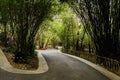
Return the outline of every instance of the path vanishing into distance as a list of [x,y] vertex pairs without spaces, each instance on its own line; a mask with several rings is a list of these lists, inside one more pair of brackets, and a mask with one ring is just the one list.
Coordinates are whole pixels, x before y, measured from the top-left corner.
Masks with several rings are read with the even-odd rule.
[[44,50],[46,51],[41,51],[42,56],[43,56],[46,61],[49,68],[48,71],[44,72],[45,73],[35,74],[28,74],[12,73],[7,71],[0,68],[0,80],[112,80],[108,78],[104,75],[95,69],[86,64],[75,58],[65,55],[59,51],[57,50]]

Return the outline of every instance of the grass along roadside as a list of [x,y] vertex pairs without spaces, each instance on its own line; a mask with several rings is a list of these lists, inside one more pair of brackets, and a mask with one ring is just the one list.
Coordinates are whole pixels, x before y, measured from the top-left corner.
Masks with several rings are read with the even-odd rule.
[[[119,61],[108,58],[104,57],[101,57],[94,54],[92,54],[85,52],[81,52],[80,55],[80,57],[92,62],[96,64],[98,64],[103,67],[112,72],[118,75],[119,77],[120,75],[120,62]],[[99,61],[102,60],[102,62]]]

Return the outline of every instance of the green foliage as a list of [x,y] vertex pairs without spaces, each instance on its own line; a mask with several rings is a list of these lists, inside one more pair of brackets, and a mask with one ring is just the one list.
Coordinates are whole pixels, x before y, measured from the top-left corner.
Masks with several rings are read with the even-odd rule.
[[[26,59],[28,57],[26,56],[30,56],[34,55],[34,49],[35,37],[38,31],[40,26],[43,22],[43,21],[47,19],[51,19],[51,15],[52,16],[54,12],[54,8],[51,8],[59,4],[59,0],[53,0],[55,1],[47,0],[19,0],[21,1],[17,0],[0,0],[0,23],[3,23],[4,25],[4,31],[6,35],[7,38],[7,29],[6,24],[8,23],[10,26],[12,33],[12,37],[13,35],[16,39],[16,42],[17,46],[16,44],[15,57],[15,61],[19,61],[22,56],[22,60]],[[15,33],[15,37],[14,35]]]
[[[119,59],[120,54],[118,49],[120,48],[119,45],[119,31],[120,27],[119,29],[120,24],[119,20],[120,14],[120,9],[119,11],[120,7],[119,8],[120,3],[119,0],[103,0],[105,1],[101,0],[78,0],[80,1],[74,0],[68,0],[68,2],[74,10],[78,16],[81,20],[82,23],[87,30],[87,31],[89,34],[95,46],[97,54],[103,56]],[[108,45],[109,43],[109,47]]]
[[[43,37],[46,38],[41,40],[45,40],[47,41],[42,41],[40,42],[44,42],[44,46],[45,44],[50,45],[48,44],[53,45],[53,47],[57,46],[58,45],[63,45],[65,48],[65,45],[67,49],[67,47],[71,48],[69,47],[75,47],[75,40],[77,32],[76,32],[78,28],[77,26],[78,26],[77,18],[75,14],[69,6],[68,4],[64,3],[65,4],[60,4],[59,7],[58,5],[56,10],[56,6],[54,6],[55,10],[53,11],[57,10],[55,11],[59,11],[59,13],[57,13],[53,16],[51,20],[47,20],[42,24],[39,32],[38,35],[45,36]],[[43,27],[45,28],[43,33],[42,30],[43,32]],[[70,13],[72,14],[69,14]]]
[[[22,1],[16,0],[0,0],[0,20],[2,24],[5,23],[8,25],[4,25],[4,29],[3,31],[8,33],[6,35],[10,34],[11,38],[13,37],[16,39],[14,39],[16,43],[15,48],[16,46],[15,55],[15,59],[18,60],[19,60],[21,56],[23,61],[25,59],[29,56],[33,56],[34,54],[34,52],[35,44],[39,45],[43,48],[45,48],[51,45],[55,48],[58,45],[62,45],[67,52],[76,50],[77,46],[79,50],[79,46],[81,42],[83,45],[87,45],[90,39],[85,31],[85,29],[83,27],[79,30],[78,19],[75,13],[67,3],[62,3],[58,1],[60,0],[52,0],[54,1],[48,0],[20,0]],[[82,27],[84,25],[84,23],[82,23]],[[84,31],[85,32],[85,36],[84,33]]]

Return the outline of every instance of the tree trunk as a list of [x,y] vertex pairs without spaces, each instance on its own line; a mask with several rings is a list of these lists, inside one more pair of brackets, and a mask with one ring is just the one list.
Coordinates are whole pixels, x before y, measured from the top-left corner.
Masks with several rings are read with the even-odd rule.
[[24,37],[26,37],[22,34],[21,34],[18,39],[17,42],[17,46],[15,54],[15,62],[19,62],[20,63],[25,62],[26,64],[27,60],[28,59],[32,57],[34,57],[34,48],[35,50],[34,41],[34,37],[32,37],[30,38],[32,39],[27,41]]
[[3,23],[4,27],[4,41],[3,41],[5,46],[7,46],[7,23],[5,23],[7,22]]

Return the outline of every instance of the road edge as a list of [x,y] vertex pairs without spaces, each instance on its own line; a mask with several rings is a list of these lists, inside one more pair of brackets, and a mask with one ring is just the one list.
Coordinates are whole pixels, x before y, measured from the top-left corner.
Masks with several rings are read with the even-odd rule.
[[0,68],[8,72],[22,74],[38,74],[47,72],[49,68],[46,61],[42,55],[40,51],[38,51],[38,52],[39,66],[37,70],[23,70],[15,68],[10,64],[6,57],[1,49],[0,50]]
[[120,80],[120,77],[117,75],[111,72],[104,68],[99,65],[97,65],[91,62],[79,57],[68,54],[60,52],[61,53],[65,55],[76,59],[82,62],[83,62],[88,65],[100,72],[107,77],[112,80]]

